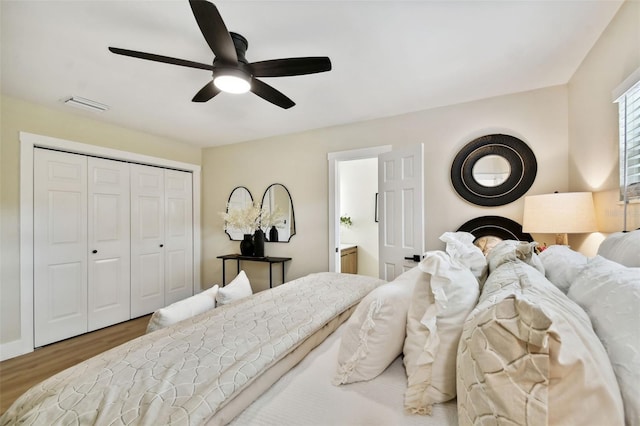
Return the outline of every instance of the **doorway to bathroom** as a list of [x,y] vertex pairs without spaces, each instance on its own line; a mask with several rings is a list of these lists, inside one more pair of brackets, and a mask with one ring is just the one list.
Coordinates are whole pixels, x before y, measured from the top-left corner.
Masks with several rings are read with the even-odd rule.
[[[350,254],[359,241],[366,242],[369,252],[362,252],[367,260],[366,275],[377,276],[388,281],[392,280],[403,272],[416,266],[424,249],[424,147],[422,143],[392,150],[390,145],[357,150],[329,153],[329,271],[340,272],[342,268],[342,255]],[[356,250],[357,273],[365,275],[360,264],[359,246]],[[345,259],[345,266],[353,269],[354,259]],[[356,224],[362,225],[364,235],[360,237]],[[378,264],[378,275],[369,267]],[[376,228],[378,232],[377,243],[371,243],[375,238]],[[364,233],[367,227],[375,231]],[[375,245],[377,245],[377,261],[375,257]],[[365,226],[373,220],[372,227]]]
[[379,267],[378,262],[378,222],[376,222],[376,198],[378,183],[378,155],[392,150],[390,145],[376,147],[328,153],[329,165],[329,270],[335,272],[342,272],[342,255],[353,256],[354,246],[357,258],[357,273],[363,275],[378,276]]

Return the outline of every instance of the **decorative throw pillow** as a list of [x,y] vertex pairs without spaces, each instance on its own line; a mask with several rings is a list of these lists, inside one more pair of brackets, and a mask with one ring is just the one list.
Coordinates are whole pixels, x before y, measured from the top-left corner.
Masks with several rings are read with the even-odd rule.
[[487,256],[490,251],[499,243],[504,240],[500,238],[495,236],[483,236],[478,238],[474,241],[474,245],[475,245],[482,251],[483,255]]
[[489,253],[487,256],[487,260],[490,273],[504,263],[519,260],[535,268],[543,274],[545,273],[545,268],[535,252],[535,248],[538,244],[535,242],[527,242],[512,240],[504,240],[496,245]]
[[596,333],[607,351],[620,388],[624,405],[626,426],[640,426],[640,397],[638,389],[640,382],[640,268],[629,268],[608,260],[600,256],[596,256],[587,263],[570,288],[568,294],[569,298],[577,302],[589,315]]
[[230,283],[223,287],[219,288],[216,297],[217,305],[225,305],[253,294],[251,286],[245,272],[242,269],[240,272]]
[[219,286],[215,284],[213,287],[200,293],[176,302],[170,305],[155,311],[151,317],[146,330],[147,333],[163,328],[200,314],[209,310],[215,308],[216,296]]
[[577,276],[585,265],[587,264],[588,258],[582,254],[573,250],[567,246],[561,245],[551,245],[538,256],[544,267],[546,277],[557,287],[566,294]]
[[361,301],[344,327],[338,357],[338,371],[332,383],[337,385],[369,380],[374,378],[384,371],[402,352],[408,311],[414,289],[417,282],[425,280],[428,276],[416,267],[398,276],[394,281],[376,288]]
[[407,318],[407,334],[403,348],[405,368],[408,376],[408,386],[405,396],[405,407],[409,412],[419,414],[430,414],[434,403],[443,402],[453,399],[456,395],[455,363],[457,346],[465,318],[475,305],[479,292],[479,283],[469,268],[454,259],[448,254],[441,251],[428,252],[418,267],[427,274],[427,279],[417,281]]
[[446,232],[438,238],[447,244],[445,251],[449,254],[451,258],[456,260],[471,270],[471,271],[481,284],[485,281],[487,274],[487,260],[481,249],[474,244],[475,238],[473,234],[466,232]]
[[458,351],[457,390],[459,425],[492,424],[547,425],[624,425],[623,407],[617,382],[605,350],[592,329],[589,319],[584,311],[531,266],[517,260],[504,263],[492,271],[484,287],[478,303],[465,322]]

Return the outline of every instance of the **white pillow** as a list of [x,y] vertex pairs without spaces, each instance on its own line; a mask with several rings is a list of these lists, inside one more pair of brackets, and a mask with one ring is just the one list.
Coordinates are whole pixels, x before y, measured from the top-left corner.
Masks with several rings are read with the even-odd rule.
[[551,245],[538,256],[543,265],[547,279],[566,294],[577,276],[587,263],[588,258],[582,254],[573,250],[569,246],[559,245]]
[[640,426],[640,397],[639,393],[640,375],[640,268],[629,268],[608,260],[599,255],[588,262],[569,290],[568,296],[579,304],[589,315],[595,331],[607,352],[618,381],[624,404],[626,426]]
[[418,267],[427,274],[427,279],[418,281],[415,288],[407,319],[407,335],[403,348],[405,368],[408,376],[408,386],[405,396],[405,408],[413,414],[431,414],[432,404],[452,400],[456,395],[456,353],[460,336],[465,318],[475,305],[479,294],[479,283],[471,271],[460,263],[452,259],[450,255],[441,251],[426,252],[425,258]]
[[485,256],[481,249],[474,244],[475,236],[467,232],[446,232],[438,238],[447,244],[445,251],[449,254],[451,258],[456,260],[466,267],[468,267],[481,284],[486,280],[487,270],[487,261]]
[[416,267],[398,276],[394,281],[376,288],[361,301],[353,314],[345,325],[338,355],[338,370],[332,384],[338,385],[373,379],[385,370],[391,362],[401,354],[405,336],[407,314],[416,282],[426,279],[426,274]]
[[215,284],[213,287],[198,294],[176,302],[168,306],[155,311],[149,321],[146,332],[148,333],[168,326],[202,313],[211,309],[215,308],[216,296],[219,286]]
[[253,294],[251,286],[245,272],[242,269],[240,272],[230,283],[223,287],[219,288],[216,299],[218,305],[224,305],[251,295]]
[[603,257],[628,267],[640,267],[640,250],[637,249],[640,247],[640,230],[628,232],[619,232],[611,234],[600,244],[597,254]]

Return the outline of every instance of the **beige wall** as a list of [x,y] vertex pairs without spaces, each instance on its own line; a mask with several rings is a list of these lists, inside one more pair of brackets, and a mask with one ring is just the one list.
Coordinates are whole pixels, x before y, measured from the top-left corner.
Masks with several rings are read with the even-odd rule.
[[20,338],[20,300],[19,273],[20,269],[19,244],[19,177],[20,151],[19,132],[26,132],[121,150],[188,163],[201,164],[201,149],[191,145],[103,123],[90,118],[90,115],[80,115],[43,107],[2,95],[0,117],[1,128],[0,173],[0,202],[1,210],[0,221],[1,260],[0,285],[0,343],[6,343]]
[[[604,233],[622,230],[623,217],[622,206],[617,203],[617,195],[619,186],[618,155],[618,121],[617,104],[612,103],[612,91],[640,66],[640,1],[631,1],[627,0],[589,53],[568,84],[569,100],[569,189],[573,191],[595,191],[600,228]],[[585,239],[585,236],[576,236],[569,240],[577,248],[587,254],[595,254],[596,248],[604,236],[600,235],[592,235]],[[628,213],[629,229],[640,227],[640,205],[631,205]]]
[[[283,183],[291,193],[295,209],[297,233],[288,244],[266,244],[266,255],[294,257],[287,267],[287,280],[309,273],[328,270],[328,153],[388,144],[398,147],[424,142],[426,231],[425,240],[427,249],[442,248],[438,238],[443,232],[454,230],[471,218],[487,215],[500,215],[522,222],[522,200],[498,208],[482,208],[468,203],[455,193],[450,182],[450,165],[458,150],[474,138],[491,133],[507,133],[523,139],[535,152],[538,162],[538,175],[530,192],[535,194],[568,189],[567,90],[562,86],[505,96],[383,119],[311,131],[302,133],[203,150],[203,277],[206,285],[220,282],[222,264],[215,256],[239,251],[238,242],[230,241],[224,233],[218,212],[224,211],[229,194],[235,186],[246,186],[258,200],[270,183]],[[265,281],[258,277],[269,275],[265,265],[245,264],[256,290],[264,287]]]

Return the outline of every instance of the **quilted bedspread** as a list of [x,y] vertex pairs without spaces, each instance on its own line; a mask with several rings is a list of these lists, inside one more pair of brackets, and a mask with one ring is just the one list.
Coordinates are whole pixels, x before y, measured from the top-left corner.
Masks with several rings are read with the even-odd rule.
[[0,419],[0,424],[75,425],[201,425],[253,380],[337,315],[357,303],[369,292],[384,281],[368,277],[330,273],[318,273],[303,277],[228,305],[222,306],[188,320],[133,340],[64,371],[35,386],[18,399]]

